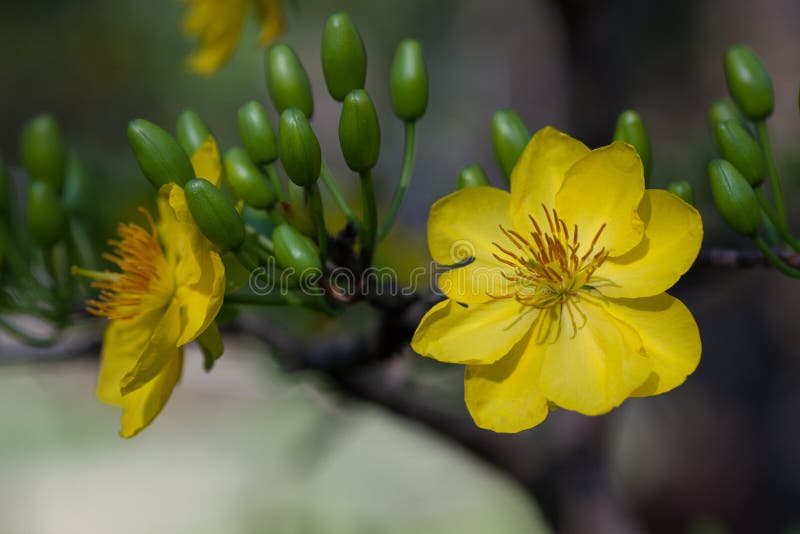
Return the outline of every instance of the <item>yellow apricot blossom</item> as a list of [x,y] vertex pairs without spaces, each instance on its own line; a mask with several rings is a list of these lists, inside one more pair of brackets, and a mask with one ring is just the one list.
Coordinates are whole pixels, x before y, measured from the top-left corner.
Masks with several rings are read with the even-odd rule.
[[184,0],[187,5],[187,12],[183,21],[183,27],[186,34],[198,39],[198,49],[188,58],[187,65],[190,70],[199,74],[210,75],[217,71],[222,65],[228,61],[235,51],[245,27],[250,8],[254,8],[261,22],[259,45],[263,46],[270,43],[283,30],[284,22],[282,11],[281,0]]
[[465,403],[478,426],[499,432],[518,432],[543,422],[551,405],[589,415],[605,414],[629,397],[657,395],[679,386],[699,363],[701,343],[695,319],[680,301],[665,293],[692,265],[702,242],[702,221],[697,210],[666,190],[645,190],[641,161],[632,146],[619,142],[595,150],[548,126],[535,134],[512,172],[510,193],[491,187],[466,188],[440,199],[431,209],[428,225],[429,248],[436,263],[458,266],[439,276],[439,287],[447,298],[423,316],[411,344],[417,353],[445,362],[465,364]]
[[[146,227],[131,223],[119,225],[119,239],[110,241],[113,251],[103,257],[120,268],[118,272],[107,271],[97,272],[74,268],[75,273],[94,279],[93,286],[101,290],[98,298],[87,302],[87,311],[111,320],[104,336],[96,395],[103,401],[122,408],[120,436],[131,438],[149,425],[165,405],[181,375],[184,345],[202,336],[208,345],[219,347],[216,352],[221,353],[221,342],[214,320],[223,301],[225,286],[225,272],[222,260],[211,243],[200,232],[190,214],[183,189],[172,182],[160,188],[157,200],[159,218],[157,223],[146,210],[140,209],[147,221]],[[195,172],[207,174],[210,181],[219,186],[221,173],[216,145],[210,137],[192,158]]]

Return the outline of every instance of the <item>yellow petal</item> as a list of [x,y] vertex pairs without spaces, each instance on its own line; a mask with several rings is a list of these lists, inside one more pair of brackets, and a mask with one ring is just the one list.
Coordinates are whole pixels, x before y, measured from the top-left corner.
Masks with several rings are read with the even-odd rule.
[[168,400],[181,375],[183,358],[181,349],[173,348],[165,365],[159,374],[155,376],[152,380],[137,390],[125,395],[122,402],[123,412],[121,418],[121,427],[120,436],[124,438],[131,438],[149,425],[159,413]]
[[159,320],[150,338],[137,358],[133,367],[123,376],[120,384],[122,397],[144,386],[159,374],[168,363],[176,348],[181,325],[181,309],[177,300],[173,299]]
[[624,255],[610,258],[599,268],[592,280],[592,284],[605,295],[612,297],[646,297],[660,294],[676,283],[691,266],[699,252],[703,236],[702,220],[697,210],[671,193],[661,190],[647,190],[639,209],[640,215],[645,224],[645,235],[640,244]]
[[633,392],[631,396],[650,396],[666,392],[683,383],[699,364],[701,352],[701,340],[697,325],[692,315],[682,302],[665,293],[653,297],[634,299],[609,299],[608,312],[636,330],[642,340],[644,351],[652,366],[652,372],[645,383]]
[[[641,161],[635,150],[629,145],[616,141],[608,146],[594,150],[570,168],[556,197],[555,207],[569,229],[577,224],[581,244],[588,244],[605,223],[595,250],[603,248],[612,255],[622,254],[630,250],[641,241],[645,227],[637,210],[644,193],[644,181]],[[542,216],[541,210],[534,215]]]
[[191,157],[191,162],[196,176],[207,180],[219,188],[222,182],[222,168],[218,146],[213,136],[209,135]]
[[551,127],[545,127],[535,134],[524,150],[512,173],[511,180],[511,213],[517,229],[527,231],[530,226],[528,214],[537,215],[541,213],[542,203],[552,209],[555,205],[555,198],[567,171],[578,161],[590,153],[589,149],[581,142]]
[[282,10],[281,0],[255,0],[254,4],[259,17],[261,20],[261,28],[259,36],[259,45],[264,46],[268,44],[276,38],[283,29],[284,25]]
[[237,46],[246,21],[248,6],[248,0],[192,0],[189,5],[183,24],[184,29],[188,34],[199,37],[198,48],[187,60],[187,66],[191,71],[201,74],[210,75],[217,71],[233,54]]
[[548,401],[537,386],[542,359],[541,346],[535,342],[533,332],[530,332],[499,361],[490,365],[468,365],[465,372],[464,392],[466,405],[477,426],[497,432],[517,432],[531,428],[542,422],[548,414]]
[[421,355],[448,363],[490,364],[507,354],[511,349],[529,330],[538,310],[530,307],[524,307],[511,298],[472,305],[468,308],[451,300],[447,300],[437,304],[423,317],[413,337],[412,348]]
[[129,370],[133,368],[143,348],[152,336],[160,314],[151,313],[144,316],[133,319],[111,321],[104,334],[96,393],[99,399],[104,402],[115,405],[122,405],[122,396],[120,391],[122,379]]
[[560,321],[560,330],[555,340],[543,344],[544,357],[539,378],[539,388],[550,401],[561,407],[588,415],[604,414],[619,405],[637,388],[644,383],[651,371],[649,360],[645,357],[641,339],[633,328],[611,316],[604,308],[582,298],[569,313],[567,306],[563,308]]
[[510,194],[492,187],[477,187],[463,189],[440,199],[431,208],[427,231],[429,248],[434,261],[443,265],[451,265],[471,258],[475,258],[469,265],[443,273],[439,279],[439,287],[448,297],[460,302],[477,303],[490,300],[489,294],[504,294],[505,281],[501,273],[508,270],[492,256],[499,250],[492,243],[506,243],[507,239],[499,227],[512,228],[509,213]]
[[200,278],[196,284],[189,286],[179,286],[175,296],[181,308],[181,314],[180,335],[177,341],[177,346],[182,346],[192,341],[205,331],[216,317],[222,304],[225,290],[225,268],[220,256],[215,252],[211,252],[197,263],[201,265]]
[[168,193],[168,204],[160,203],[161,220],[165,222],[159,230],[163,242],[168,260],[174,267],[174,278],[177,286],[191,286],[199,282],[208,257],[214,251],[214,246],[200,231],[190,213],[183,189],[173,183],[162,187]]

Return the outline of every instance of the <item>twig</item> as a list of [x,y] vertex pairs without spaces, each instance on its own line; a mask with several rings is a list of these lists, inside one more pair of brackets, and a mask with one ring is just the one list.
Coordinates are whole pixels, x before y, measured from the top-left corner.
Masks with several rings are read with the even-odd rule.
[[[738,268],[772,267],[761,252],[755,249],[751,250],[725,249],[719,248],[702,249],[694,266],[711,267]],[[800,253],[793,253],[781,253],[777,254],[781,259],[791,266],[796,267],[800,267]]]

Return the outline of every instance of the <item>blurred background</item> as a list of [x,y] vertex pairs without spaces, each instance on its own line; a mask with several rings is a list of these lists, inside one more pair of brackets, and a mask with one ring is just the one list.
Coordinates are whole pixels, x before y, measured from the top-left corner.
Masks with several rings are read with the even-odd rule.
[[[684,386],[662,397],[630,400],[608,416],[589,418],[559,410],[538,428],[510,437],[474,429],[463,405],[460,369],[421,359],[406,349],[381,370],[378,390],[347,388],[323,376],[281,371],[268,345],[244,333],[226,333],[226,354],[211,374],[202,373],[200,352],[189,350],[185,375],[163,414],[143,434],[128,442],[117,438],[118,412],[93,398],[97,351],[67,344],[45,357],[0,338],[0,532],[33,534],[114,532],[347,533],[457,532],[672,533],[800,532],[800,373],[799,284],[770,270],[694,269],[672,290],[696,315],[704,342],[703,361]],[[391,112],[387,75],[395,45],[404,37],[417,37],[426,49],[431,91],[428,112],[420,123],[417,170],[395,231],[379,251],[379,260],[407,272],[430,261],[423,237],[429,205],[454,189],[457,173],[466,163],[481,162],[499,187],[503,183],[493,163],[489,124],[498,108],[514,107],[533,131],[550,124],[596,147],[610,141],[618,112],[631,107],[642,114],[653,142],[654,166],[651,188],[684,178],[692,183],[706,229],[705,246],[750,248],[719,221],[706,184],[705,167],[713,152],[704,114],[709,103],[726,94],[720,56],[728,45],[747,42],[759,54],[773,77],[777,107],[770,125],[795,227],[800,223],[800,164],[797,92],[800,79],[800,4],[791,0],[677,0],[669,3],[628,0],[441,0],[329,1],[297,0],[288,14],[288,29],[280,39],[294,46],[309,72],[316,98],[315,127],[330,166],[354,199],[357,187],[337,150],[338,104],[327,96],[319,60],[321,27],[330,12],[347,9],[359,27],[369,54],[367,85],[382,118],[383,149],[376,173],[380,202],[388,204],[401,164],[403,129]],[[267,103],[262,51],[255,46],[258,28],[253,18],[234,58],[211,79],[188,74],[183,64],[193,45],[179,31],[183,7],[176,1],[33,0],[0,4],[0,118],[0,155],[15,165],[20,127],[38,111],[52,112],[96,180],[94,215],[109,234],[139,206],[152,203],[152,191],[126,145],[126,122],[141,116],[172,130],[179,111],[190,106],[204,118],[225,148],[238,143],[236,109],[250,98]],[[340,340],[370,328],[370,310],[355,309],[336,321],[300,313],[262,312],[241,317],[240,324],[273,324],[301,335]],[[386,401],[387,390],[402,401]]]

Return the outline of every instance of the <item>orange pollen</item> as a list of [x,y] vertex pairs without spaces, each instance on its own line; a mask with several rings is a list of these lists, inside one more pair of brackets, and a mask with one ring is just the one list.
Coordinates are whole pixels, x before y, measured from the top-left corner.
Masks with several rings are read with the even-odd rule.
[[104,316],[112,320],[133,318],[139,315],[144,297],[148,295],[152,282],[159,279],[159,266],[164,260],[163,252],[159,243],[155,221],[146,209],[138,208],[146,217],[149,227],[149,231],[133,223],[118,225],[119,240],[108,240],[113,252],[103,254],[103,258],[119,267],[120,272],[96,272],[73,267],[73,273],[94,279],[91,286],[101,290],[97,300],[88,300],[86,304],[89,313],[99,316]]
[[513,273],[504,273],[504,277],[511,285],[514,292],[498,295],[489,295],[493,298],[509,298],[513,295],[520,303],[540,308],[545,308],[564,303],[581,289],[588,285],[594,273],[609,256],[604,247],[597,250],[599,239],[607,224],[601,225],[586,248],[581,244],[577,224],[570,229],[554,208],[550,210],[542,204],[546,222],[541,226],[533,216],[529,215],[532,228],[527,237],[517,231],[500,226],[501,231],[509,242],[502,244],[492,242],[497,250],[493,255],[498,261],[512,268]]

